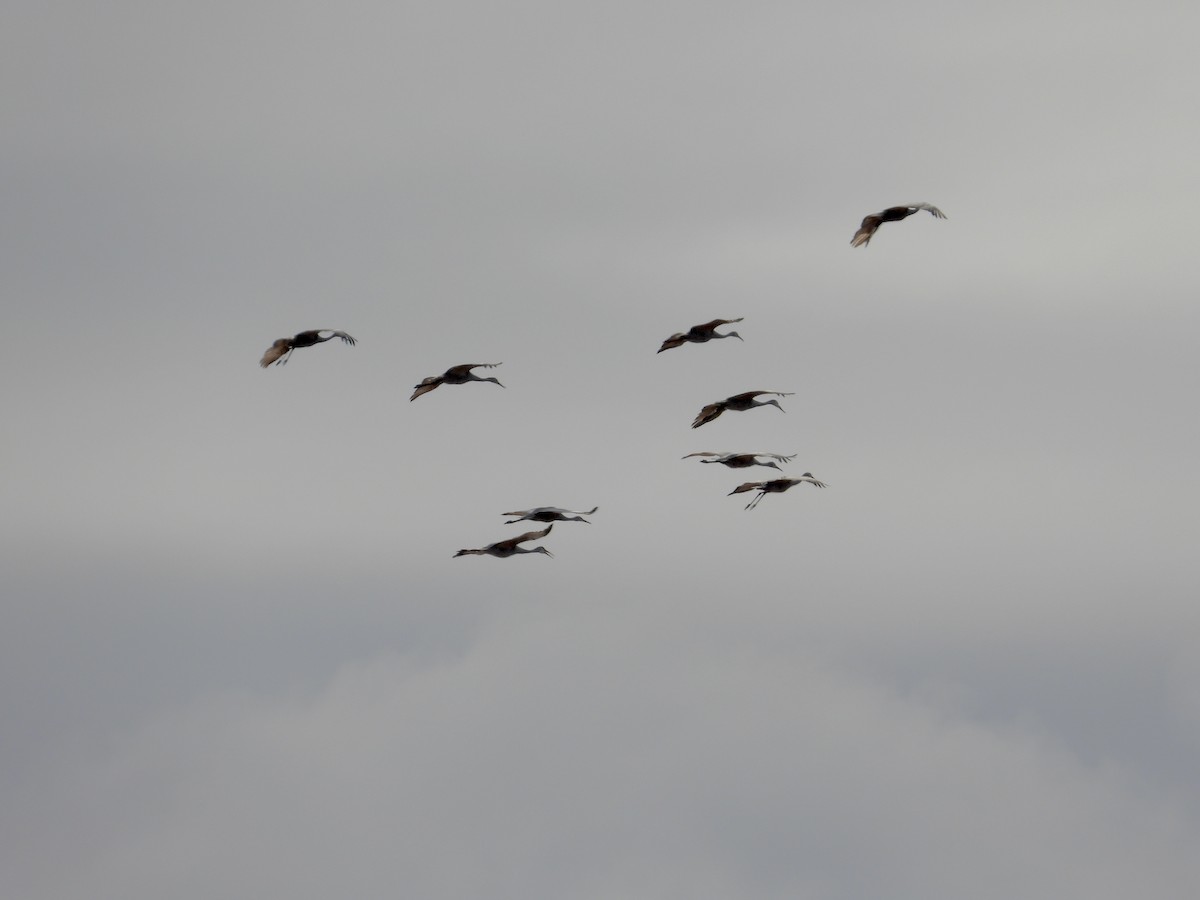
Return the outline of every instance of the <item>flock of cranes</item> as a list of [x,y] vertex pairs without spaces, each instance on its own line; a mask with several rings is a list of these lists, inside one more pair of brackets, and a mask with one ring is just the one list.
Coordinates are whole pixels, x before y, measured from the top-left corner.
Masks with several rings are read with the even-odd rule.
[[[714,420],[727,410],[744,411],[760,406],[773,405],[782,412],[786,412],[774,397],[791,396],[791,392],[750,391],[704,406],[692,424],[692,428],[697,428]],[[789,463],[796,456],[765,453],[721,453],[709,451],[700,451],[685,455],[683,459],[698,457],[712,457],[700,459],[702,463],[718,463],[730,468],[749,468],[755,466],[773,467],[782,472],[779,463]],[[800,478],[780,477],[769,480],[744,483],[733,490],[730,495],[755,490],[759,492],[746,506],[746,510],[753,509],[767,493],[781,493],[798,484],[808,483],[822,489],[827,485],[815,478],[807,471]],[[729,321],[743,321],[738,320],[715,320],[711,323],[693,328],[692,333],[699,329],[711,331],[715,324],[722,324]],[[757,400],[762,395],[771,395],[772,399]]]
[[[573,521],[590,524],[584,517],[597,513],[598,507],[583,512],[553,507],[537,507],[501,514],[517,517],[504,522],[510,524],[526,521],[547,523],[543,530],[528,532],[475,549],[461,549],[453,556],[486,555],[505,558],[515,555],[537,553],[554,556],[545,546],[526,548],[520,545],[549,536],[555,522]],[[353,347],[357,340],[342,330],[320,329],[301,332],[292,337],[275,340],[259,361],[262,368],[285,365],[295,349],[310,347],[336,338]],[[734,395],[703,407],[692,423],[693,430],[713,421],[727,411],[746,411],[756,407],[772,405],[786,413],[776,397],[793,396],[791,392],[756,390]],[[927,211],[938,220],[947,218],[941,210],[927,202],[892,207],[865,217],[851,241],[851,247],[867,246],[882,223],[900,221],[920,211]],[[426,377],[416,385],[410,402],[444,384],[459,385],[473,381],[488,382],[504,387],[497,378],[476,375],[473,369],[498,367],[502,363],[470,363],[453,366],[440,375]],[[791,462],[794,456],[765,453],[724,453],[701,451],[688,454],[682,458],[701,457],[701,463],[718,463],[733,469],[761,466],[782,470],[779,464]],[[658,353],[690,343],[703,343],[726,337],[745,341],[736,331],[718,332],[717,327],[743,322],[743,318],[729,319],[718,318],[674,334],[663,341]],[[828,486],[808,472],[798,477],[784,476],[762,481],[744,482],[728,495],[757,491],[745,509],[754,509],[767,494],[784,492],[799,484],[810,484],[820,489]]]

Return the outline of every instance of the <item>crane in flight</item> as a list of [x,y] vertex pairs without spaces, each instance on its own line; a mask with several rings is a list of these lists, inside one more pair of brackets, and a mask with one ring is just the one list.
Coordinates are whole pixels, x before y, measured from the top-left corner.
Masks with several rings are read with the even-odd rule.
[[760,390],[747,392],[729,397],[724,400],[709,404],[704,406],[693,422],[691,427],[697,428],[714,420],[727,410],[738,411],[745,411],[759,406],[772,405],[784,412],[782,407],[777,400],[771,399],[760,401],[755,399],[761,395],[784,396],[791,396],[794,392],[777,392]]
[[719,333],[715,331],[718,326],[737,323],[743,321],[743,317],[730,320],[718,318],[706,323],[693,326],[686,332],[677,333],[664,340],[657,353],[681,346],[685,343],[704,343],[714,339],[719,339],[732,337],[745,341],[736,331],[725,333]]
[[734,453],[697,452],[686,455],[683,459],[694,457],[715,457],[708,459],[701,459],[700,462],[708,464],[719,463],[731,468],[747,468],[757,465],[780,469],[779,463],[786,463],[795,458],[795,454],[788,456],[763,453]]
[[495,557],[504,558],[519,554],[540,553],[553,557],[552,553],[542,546],[530,548],[525,548],[518,546],[525,542],[542,538],[549,534],[554,525],[550,524],[544,530],[527,532],[515,537],[493,543],[478,549],[463,549],[454,554],[454,557],[469,555],[490,555]]
[[819,488],[825,488],[827,484],[814,478],[811,473],[807,472],[799,477],[783,477],[765,481],[744,483],[733,490],[729,495],[756,490],[760,492],[747,505],[744,509],[752,509],[769,493],[781,493],[798,484],[809,483]]
[[410,398],[410,402],[444,384],[464,384],[471,381],[491,382],[503,387],[496,377],[482,377],[475,374],[470,370],[481,367],[492,368],[502,364],[465,364],[453,366],[441,375],[425,377],[416,387],[413,394]]
[[935,218],[946,219],[945,215],[939,208],[927,203],[915,203],[906,205],[891,207],[875,214],[868,215],[863,219],[860,227],[852,239],[851,247],[867,246],[880,225],[886,222],[900,221],[922,210],[929,211]]
[[588,511],[574,511],[553,507],[537,507],[528,510],[507,512],[501,514],[507,516],[518,516],[518,518],[510,520],[504,524],[512,524],[522,521],[548,522],[563,521],[576,521],[591,524],[581,516],[591,515],[598,511],[598,506]]
[[356,341],[353,337],[342,331],[327,329],[303,331],[290,338],[281,338],[274,341],[264,354],[260,361],[260,367],[267,368],[273,363],[284,366],[294,349],[310,347],[337,337],[349,345],[355,345]]

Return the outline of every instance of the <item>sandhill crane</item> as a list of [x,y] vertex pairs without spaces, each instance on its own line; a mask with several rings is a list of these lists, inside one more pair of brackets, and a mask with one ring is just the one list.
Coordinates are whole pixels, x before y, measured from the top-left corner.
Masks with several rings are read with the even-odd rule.
[[701,463],[711,464],[719,463],[731,468],[746,468],[758,465],[780,469],[778,462],[786,463],[794,458],[795,454],[788,456],[774,454],[756,453],[733,453],[725,454],[713,452],[697,452],[686,455],[683,459],[694,457],[716,457],[711,459],[700,459]]
[[524,520],[540,522],[575,521],[591,524],[581,516],[594,514],[598,510],[598,506],[589,511],[574,511],[551,507],[538,507],[527,510],[507,512],[501,514],[507,516],[518,516],[519,518],[509,520],[504,524],[513,524]]
[[681,346],[685,343],[704,343],[711,340],[732,337],[744,340],[737,332],[719,333],[714,330],[720,325],[737,323],[743,321],[743,317],[731,320],[721,319],[715,319],[709,322],[691,327],[688,332],[675,334],[665,340],[660,348],[658,353]]
[[758,406],[772,405],[784,412],[778,401],[773,399],[758,401],[756,397],[767,394],[775,396],[791,396],[793,392],[750,391],[704,406],[692,424],[692,428],[697,428],[717,418],[726,410],[739,411],[745,411]]
[[465,364],[453,366],[440,376],[428,376],[415,386],[414,394],[410,397],[410,402],[435,389],[442,384],[462,384],[472,381],[491,382],[504,387],[495,377],[481,377],[474,374],[471,370],[480,367],[498,367],[501,363],[494,364]]
[[285,364],[294,349],[309,347],[338,337],[351,346],[356,344],[356,340],[345,332],[327,329],[304,331],[290,338],[283,338],[276,340],[264,354],[259,364],[265,369],[273,363],[280,365]]
[[506,558],[517,554],[540,553],[553,557],[552,553],[542,546],[531,548],[524,548],[517,546],[521,543],[542,538],[549,534],[553,526],[549,524],[544,530],[527,532],[516,537],[493,543],[479,549],[464,549],[457,552],[454,557],[469,555],[489,555],[501,558]]
[[887,222],[900,221],[922,210],[929,211],[935,218],[946,219],[945,214],[937,208],[927,203],[916,203],[907,205],[888,208],[879,213],[866,216],[863,220],[851,243],[851,247],[866,246],[881,224]]
[[809,483],[819,488],[826,488],[826,484],[814,478],[811,473],[807,472],[798,478],[788,477],[778,478],[766,481],[745,483],[732,490],[729,495],[755,490],[761,492],[744,508],[748,510],[756,506],[767,493],[781,493],[798,484]]

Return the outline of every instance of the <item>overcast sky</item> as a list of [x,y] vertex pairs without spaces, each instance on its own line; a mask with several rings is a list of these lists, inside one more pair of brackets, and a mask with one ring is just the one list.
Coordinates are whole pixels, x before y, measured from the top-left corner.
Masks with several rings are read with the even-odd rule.
[[[1200,887],[1200,657],[1197,174],[1200,15],[1191,3],[736,3],[9,2],[0,13],[0,272],[6,307],[0,446],[0,895],[25,900],[207,900],[229,898],[992,900],[1193,896]],[[736,484],[773,475],[680,459],[694,450],[798,454],[785,472],[819,477],[746,512]],[[540,505],[599,510],[588,525],[561,522],[543,542],[555,556],[451,557],[519,533],[500,513]],[[298,350],[284,368],[257,366],[272,340],[311,328],[345,329],[359,340]],[[416,382],[464,362],[492,362],[503,385],[447,386],[409,403]],[[795,392],[780,403],[689,428],[702,405],[747,390]],[[848,246],[863,215],[922,200],[947,212],[884,225],[865,250]],[[742,337],[654,353],[666,336],[715,317],[738,318]]]

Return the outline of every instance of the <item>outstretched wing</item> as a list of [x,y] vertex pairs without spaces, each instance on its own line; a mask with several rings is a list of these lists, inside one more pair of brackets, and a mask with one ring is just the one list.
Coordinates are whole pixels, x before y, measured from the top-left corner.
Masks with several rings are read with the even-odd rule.
[[273,342],[271,346],[264,354],[260,361],[260,366],[265,368],[278,361],[281,357],[287,353],[291,346],[291,341],[287,338],[282,338]]
[[851,246],[854,247],[864,246],[868,244],[871,238],[878,229],[882,223],[882,219],[878,214],[873,214],[865,217],[862,221],[860,227],[852,238]]
[[739,493],[755,490],[761,490],[766,483],[767,482],[750,482],[741,484],[727,495],[728,496]]
[[712,421],[723,413],[726,407],[724,402],[716,402],[704,406],[693,422],[691,428],[697,428],[707,423]]
[[908,204],[909,208],[917,210],[924,210],[929,212],[936,218],[944,219],[948,217],[939,209],[937,207],[927,203],[914,203],[912,204]]
[[666,350],[677,348],[687,341],[684,333],[677,333],[664,340],[657,353],[660,353]]
[[553,526],[551,522],[544,530],[527,532],[512,538],[511,538],[491,544],[488,549],[493,549],[510,550],[527,541],[539,539],[549,534]]
[[414,392],[410,398],[410,402],[427,393],[437,388],[442,383],[442,379],[437,376],[431,376],[426,378],[419,384],[415,386]]
[[490,368],[499,366],[501,363],[495,364],[464,364],[454,366],[447,370],[444,377],[449,378],[453,378],[462,377],[470,373],[473,368],[482,367]]
[[797,479],[797,481],[810,483],[819,488],[823,488],[827,487],[827,484],[814,478],[811,473],[805,472]]
[[351,336],[347,333],[342,331],[333,330],[331,336],[339,338],[344,342],[352,346],[357,343],[356,339]]
[[726,402],[730,403],[743,402],[751,400],[763,395],[780,396],[792,396],[795,392],[779,392],[761,390],[757,391],[751,391],[729,397]]
[[790,462],[798,454],[788,455],[783,455],[764,453],[755,453],[754,457],[763,457],[775,460],[784,463]]

